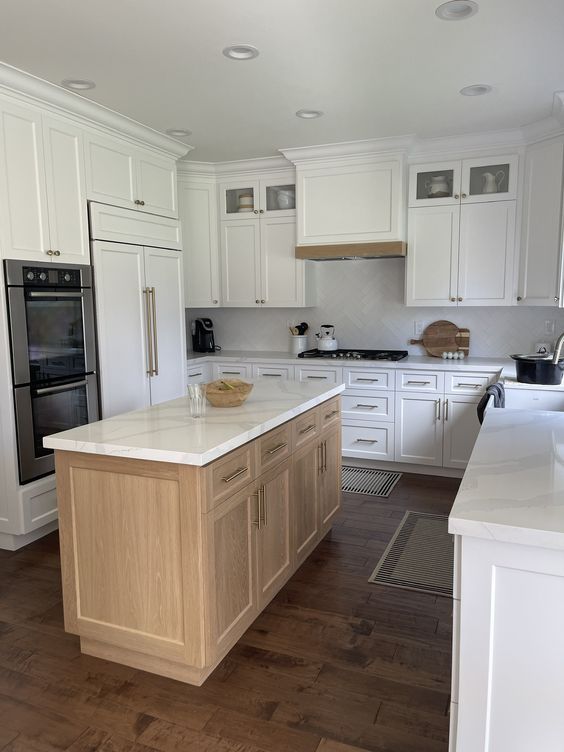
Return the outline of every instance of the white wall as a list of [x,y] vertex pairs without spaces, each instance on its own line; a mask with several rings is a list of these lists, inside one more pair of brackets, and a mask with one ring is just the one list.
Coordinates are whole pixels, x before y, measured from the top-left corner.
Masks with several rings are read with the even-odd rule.
[[[414,320],[421,320],[426,325],[438,319],[446,319],[470,330],[470,354],[477,356],[504,356],[514,353],[531,351],[535,342],[553,340],[564,330],[564,311],[551,308],[408,308],[403,304],[405,264],[403,258],[353,261],[331,261],[315,263],[316,285],[318,302],[316,308],[296,309],[240,309],[230,308],[187,311],[187,321],[202,315],[209,316],[214,322],[217,344],[227,349],[288,351],[288,323],[307,321],[314,333],[322,322],[334,324],[340,347],[352,347],[408,349],[411,354],[425,354],[419,346],[408,346],[407,342],[414,334]],[[544,323],[548,320],[555,321],[555,335],[551,337],[544,333]],[[316,346],[311,335],[310,347]]]

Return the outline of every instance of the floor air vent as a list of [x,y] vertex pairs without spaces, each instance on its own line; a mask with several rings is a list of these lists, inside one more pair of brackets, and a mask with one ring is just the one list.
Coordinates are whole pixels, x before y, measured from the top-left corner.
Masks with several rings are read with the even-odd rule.
[[395,486],[403,474],[397,472],[350,466],[343,466],[342,471],[342,491],[344,492],[371,495],[379,497],[388,497]]

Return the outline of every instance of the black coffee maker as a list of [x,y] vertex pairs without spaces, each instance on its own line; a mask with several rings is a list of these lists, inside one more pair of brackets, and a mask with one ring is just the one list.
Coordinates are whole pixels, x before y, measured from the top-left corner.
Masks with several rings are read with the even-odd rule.
[[191,326],[192,330],[192,346],[194,352],[213,352],[217,349],[215,344],[212,319],[207,318],[198,318],[193,321]]

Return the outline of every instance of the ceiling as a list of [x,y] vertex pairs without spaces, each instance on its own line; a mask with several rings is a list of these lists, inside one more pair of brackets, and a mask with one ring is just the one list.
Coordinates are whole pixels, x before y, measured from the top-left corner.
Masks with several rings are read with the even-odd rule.
[[[195,147],[189,159],[217,161],[274,155],[279,148],[411,134],[428,137],[521,126],[550,115],[553,91],[564,90],[564,0],[479,0],[479,14],[461,22],[444,22],[433,14],[440,0],[118,0],[19,0],[15,2],[1,1],[0,56],[3,61],[55,83],[65,78],[93,79],[98,86],[84,95],[158,130],[187,127],[193,134],[185,141]],[[220,53],[225,46],[236,43],[249,43],[259,48],[260,56],[252,61],[231,62]],[[463,97],[458,94],[463,85],[489,83],[494,90],[484,97]],[[306,122],[293,114],[301,108],[323,110],[324,117]]]

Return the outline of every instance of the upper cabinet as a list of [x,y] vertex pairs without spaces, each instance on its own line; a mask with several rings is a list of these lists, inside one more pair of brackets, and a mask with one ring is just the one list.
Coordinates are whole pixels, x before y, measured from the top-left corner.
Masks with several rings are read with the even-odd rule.
[[220,197],[220,215],[222,220],[248,220],[250,216],[266,216],[279,217],[296,216],[296,190],[294,170],[281,174],[260,176],[254,179],[242,178],[220,183],[219,189]]
[[513,200],[517,197],[518,155],[510,155],[498,157],[476,158],[418,165],[411,168],[409,182],[409,207],[437,206],[463,203],[475,203]]
[[521,305],[530,306],[562,306],[562,220],[563,198],[564,148],[564,137],[532,145],[526,152],[523,203],[523,214],[519,276],[516,302]]
[[89,263],[89,247],[87,213],[82,153],[82,135],[80,129],[72,122],[8,100],[0,99],[0,148],[1,196],[0,203],[2,255],[9,258],[76,263]]
[[509,155],[416,165],[411,168],[409,182],[408,247],[406,282],[406,304],[416,306],[500,306],[513,304],[513,278],[516,254],[516,222],[518,166],[518,155]]
[[175,160],[147,149],[140,149],[124,139],[88,132],[86,136],[85,151],[87,196],[90,200],[174,218],[178,216]]
[[297,234],[298,244],[336,244],[360,242],[372,242],[404,239],[403,185],[403,156],[387,155],[384,157],[359,157],[308,161],[297,163]]

